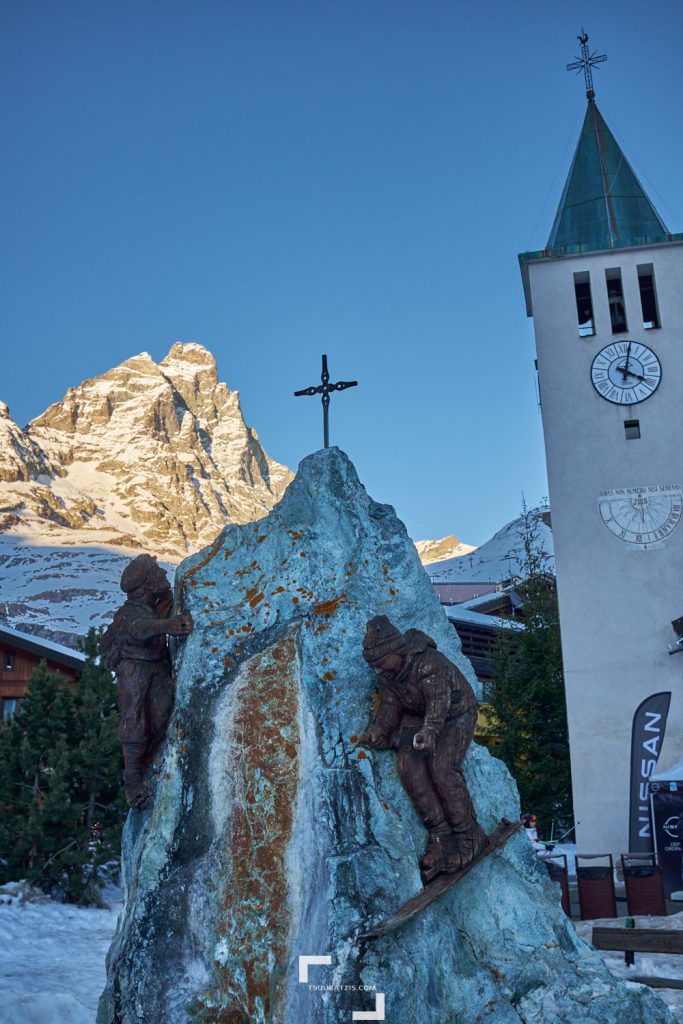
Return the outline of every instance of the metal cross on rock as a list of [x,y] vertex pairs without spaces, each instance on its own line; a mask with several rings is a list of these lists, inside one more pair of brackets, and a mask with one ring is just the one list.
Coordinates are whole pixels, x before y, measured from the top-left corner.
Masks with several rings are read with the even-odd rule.
[[305,396],[313,396],[320,393],[323,409],[324,441],[324,447],[329,448],[329,415],[330,393],[334,391],[342,391],[348,388],[359,385],[357,381],[340,381],[336,383],[330,383],[327,361],[327,356],[322,354],[322,366],[321,385],[313,386],[294,392],[294,397]]
[[608,59],[606,54],[598,55],[595,51],[591,54],[588,47],[588,36],[582,28],[582,34],[577,37],[581,47],[581,58],[577,58],[575,62],[566,65],[566,70],[576,70],[578,75],[582,70],[584,73],[586,89],[586,95],[589,100],[593,100],[595,95],[593,88],[592,72],[592,68]]

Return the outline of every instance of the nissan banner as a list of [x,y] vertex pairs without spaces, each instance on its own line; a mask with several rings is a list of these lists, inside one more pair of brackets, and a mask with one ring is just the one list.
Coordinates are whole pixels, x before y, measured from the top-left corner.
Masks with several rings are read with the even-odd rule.
[[629,852],[648,852],[653,850],[653,838],[651,829],[649,791],[649,778],[657,764],[664,736],[671,697],[670,691],[649,696],[639,706],[634,714],[632,732],[630,792]]

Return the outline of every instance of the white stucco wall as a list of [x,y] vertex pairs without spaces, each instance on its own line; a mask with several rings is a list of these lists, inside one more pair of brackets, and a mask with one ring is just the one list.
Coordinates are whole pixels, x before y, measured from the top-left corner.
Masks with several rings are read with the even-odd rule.
[[[611,534],[600,517],[597,497],[601,489],[683,484],[683,243],[540,260],[529,265],[558,585],[568,708],[578,850],[584,852],[628,851],[630,751],[633,714],[648,695],[667,690],[673,695],[659,765],[660,769],[683,757],[683,654],[669,656],[666,646],[675,640],[670,621],[683,614],[683,520],[658,548],[643,550]],[[590,368],[596,353],[615,340],[632,340],[652,347],[662,363],[662,380],[656,393],[634,406],[616,406],[598,395],[590,380]],[[636,266],[648,263],[653,263],[661,328],[643,329]],[[604,269],[621,267],[628,327],[626,334],[612,335]],[[596,335],[582,338],[578,333],[573,274],[590,271]],[[641,439],[625,440],[624,420],[640,420]]]

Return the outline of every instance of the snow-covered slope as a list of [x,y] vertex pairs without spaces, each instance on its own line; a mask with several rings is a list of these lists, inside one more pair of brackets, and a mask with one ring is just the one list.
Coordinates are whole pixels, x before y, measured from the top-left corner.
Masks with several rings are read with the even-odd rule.
[[218,381],[214,357],[201,345],[176,343],[158,365],[146,352],[73,389],[23,430],[12,421],[7,406],[0,402],[0,612],[13,627],[65,641],[107,617],[121,598],[117,582],[129,554],[146,549],[171,565],[211,541],[227,522],[245,523],[265,516],[281,497],[293,474],[267,456],[255,431],[245,425],[237,393]]
[[[25,633],[34,633],[68,646],[74,646],[77,637],[85,634],[91,626],[97,627],[110,621],[123,598],[119,585],[122,572],[130,557],[130,553],[94,545],[54,546],[35,543],[35,538],[27,539],[12,533],[0,534],[0,620]],[[172,578],[173,566],[162,562]]]
[[32,891],[22,883],[7,883],[0,891],[0,1020],[4,1024],[94,1024],[99,996],[105,984],[105,958],[122,904],[118,901],[109,909],[83,908],[38,898],[21,898]]
[[[450,558],[430,564],[426,569],[433,583],[472,583],[485,582],[498,583],[512,577],[525,575],[524,561],[525,517],[521,516],[506,525],[484,544],[462,557]],[[547,508],[537,508],[527,514],[532,529],[535,533],[539,549],[545,553],[544,567],[547,571],[554,572],[554,554],[552,532],[550,526],[550,514]]]
[[476,550],[474,546],[462,543],[453,534],[437,540],[423,540],[414,542],[421,560],[424,565],[460,557]]

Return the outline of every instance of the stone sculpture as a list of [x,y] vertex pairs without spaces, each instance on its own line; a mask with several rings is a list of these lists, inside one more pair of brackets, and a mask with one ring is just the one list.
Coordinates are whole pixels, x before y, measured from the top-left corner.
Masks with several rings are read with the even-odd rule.
[[[122,839],[122,874],[125,904],[110,952],[97,1024],[338,1024],[360,1018],[426,1024],[485,1021],[497,1024],[606,1024],[675,1024],[668,1010],[652,990],[613,978],[597,953],[581,941],[560,906],[558,892],[523,835],[515,834],[421,913],[390,932],[364,939],[388,913],[423,890],[417,865],[425,842],[424,826],[399,778],[393,756],[360,746],[377,678],[362,656],[361,643],[369,617],[385,614],[403,633],[418,626],[476,688],[476,679],[403,525],[390,507],[371,500],[345,454],[332,447],[306,458],[281,502],[259,522],[228,525],[211,546],[187,559],[176,571],[176,601],[193,614],[195,629],[173,652],[177,688],[159,773],[150,774],[151,798],[128,816]],[[503,817],[519,820],[519,803],[511,777],[481,744],[471,743],[463,766],[481,825],[491,835]],[[457,875],[440,874],[428,888],[444,885]]]
[[173,685],[171,665],[166,636],[187,636],[193,628],[192,615],[184,614],[169,617],[173,602],[173,595],[166,573],[157,563],[156,558],[147,554],[141,554],[131,561],[123,572],[120,585],[128,600],[117,610],[101,641],[101,657],[104,664],[116,673],[118,688],[118,701],[121,717],[118,729],[124,756],[124,783],[126,799],[132,807],[145,801],[147,794],[145,775],[160,745],[164,740],[173,704]]
[[373,723],[364,738],[365,744],[380,750],[391,748],[398,749],[398,769],[401,780],[429,832],[427,848],[420,863],[423,880],[427,882],[441,872],[456,873],[472,861],[487,843],[487,838],[478,821],[462,770],[463,759],[473,738],[477,715],[477,702],[473,690],[462,672],[440,652],[431,637],[418,629],[409,629],[404,636],[384,615],[375,617],[368,622],[363,642],[363,656],[376,672],[379,682],[380,704]]

